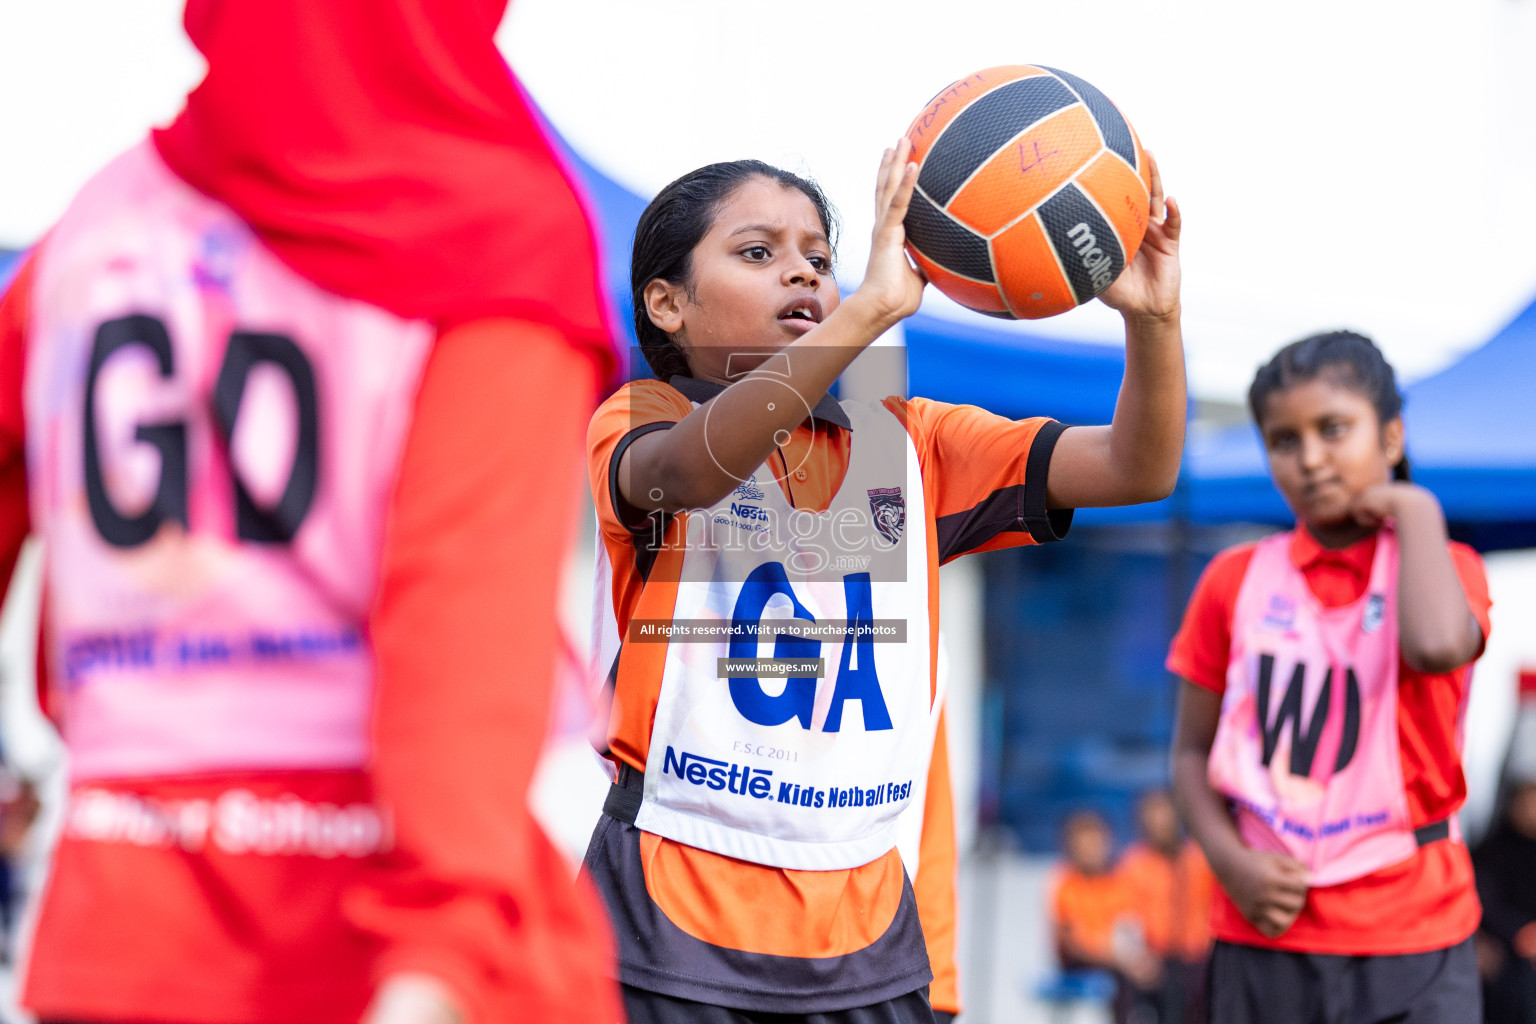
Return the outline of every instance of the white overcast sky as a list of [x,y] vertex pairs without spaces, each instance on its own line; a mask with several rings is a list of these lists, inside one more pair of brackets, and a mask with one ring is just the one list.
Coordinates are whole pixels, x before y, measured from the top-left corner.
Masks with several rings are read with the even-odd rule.
[[[756,156],[817,177],[844,214],[842,277],[856,282],[866,256],[870,193],[878,155],[929,97],[953,79],[997,63],[1045,63],[1083,75],[1110,95],[1132,120],[1186,210],[1184,307],[1192,386],[1203,397],[1237,399],[1256,365],[1282,343],[1317,329],[1349,325],[1374,335],[1409,379],[1432,371],[1488,337],[1536,295],[1536,60],[1536,0],[1302,0],[1264,5],[1217,0],[877,0],[774,6],[738,0],[516,0],[500,38],[513,63],[556,126],[589,162],[646,196],[682,172],[712,160]],[[181,33],[177,0],[0,0],[0,247],[35,241],[93,169],[170,116],[201,73],[201,60]],[[1109,342],[1119,337],[1116,315],[1093,303],[1066,316],[1010,328]],[[930,292],[925,310],[964,319],[973,316]]]

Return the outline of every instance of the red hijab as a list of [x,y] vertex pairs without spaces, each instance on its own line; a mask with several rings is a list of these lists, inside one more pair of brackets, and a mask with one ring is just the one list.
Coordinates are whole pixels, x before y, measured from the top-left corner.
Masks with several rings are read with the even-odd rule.
[[208,73],[174,123],[153,137],[164,160],[189,184],[233,208],[287,264],[327,290],[445,326],[488,315],[514,316],[556,326],[576,344],[608,351],[611,343],[593,233],[575,191],[521,88],[493,42],[508,0],[188,0],[183,21],[189,36],[208,61]]

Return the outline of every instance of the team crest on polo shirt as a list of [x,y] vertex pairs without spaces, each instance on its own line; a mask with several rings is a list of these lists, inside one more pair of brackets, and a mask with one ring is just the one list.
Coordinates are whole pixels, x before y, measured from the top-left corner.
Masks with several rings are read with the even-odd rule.
[[905,522],[905,505],[900,487],[868,489],[867,493],[869,498],[875,526],[879,533],[893,544],[899,543]]
[[739,484],[735,491],[735,496],[742,501],[755,501],[764,500],[765,494],[755,481],[755,474]]
[[1384,618],[1385,598],[1383,594],[1375,593],[1369,597],[1363,614],[1361,628],[1363,633],[1371,634],[1381,627]]

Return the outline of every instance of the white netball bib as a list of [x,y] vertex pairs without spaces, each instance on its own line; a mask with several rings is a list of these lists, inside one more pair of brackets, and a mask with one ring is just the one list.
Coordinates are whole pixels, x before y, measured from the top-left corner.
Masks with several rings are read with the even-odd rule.
[[[844,404],[853,426],[850,459],[844,483],[824,513],[795,510],[764,469],[711,509],[691,513],[673,618],[667,653],[636,825],[646,831],[727,856],[787,868],[825,870],[856,867],[876,859],[897,844],[897,817],[922,794],[943,694],[931,685],[926,509],[916,451],[902,423],[881,405],[860,406]],[[802,663],[796,674],[780,677],[743,668],[759,658]],[[809,636],[774,635],[773,622],[790,620]],[[644,642],[636,631],[653,624],[632,622],[625,643]]]
[[375,586],[387,504],[432,335],[429,327],[323,292],[280,263],[236,216],[172,175],[147,141],[116,160],[87,185],[42,247],[36,275],[25,386],[30,494],[34,526],[45,538],[51,672],[63,699],[65,732],[77,778],[132,777],[250,768],[346,768],[365,764],[373,669],[364,623]]

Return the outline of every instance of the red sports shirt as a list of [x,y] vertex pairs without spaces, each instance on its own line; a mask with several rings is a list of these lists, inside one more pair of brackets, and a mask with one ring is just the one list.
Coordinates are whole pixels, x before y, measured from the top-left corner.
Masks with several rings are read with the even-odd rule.
[[[528,813],[525,796],[547,723],[558,632],[551,597],[577,505],[581,434],[613,354],[592,230],[548,137],[494,43],[507,0],[187,0],[184,25],[209,67],[174,123],[153,136],[159,155],[184,182],[233,211],[283,263],[317,287],[436,327],[393,491],[367,633],[375,665],[372,760],[365,770],[268,772],[110,780],[109,806],[152,809],[204,800],[233,786],[275,804],[320,807],[374,802],[388,809],[395,843],[387,857],[256,856],[67,837],[60,845],[33,949],[26,1000],[43,1019],[354,1024],[378,974],[416,969],[448,982],[472,1021],[617,1019],[620,1011],[608,974],[611,941],[594,895],[570,888],[568,869]],[[7,578],[28,527],[21,391],[32,285],[25,269],[0,304],[0,578]]]
[[[1312,889],[1295,924],[1273,941],[1255,930],[1218,885],[1213,906],[1213,929],[1218,940],[1285,950],[1348,955],[1405,954],[1444,948],[1460,942],[1473,933],[1481,916],[1468,851],[1463,844],[1446,840],[1427,845],[1406,861],[1340,885]],[[1447,818],[1461,808],[1466,792],[1457,738],[1461,708],[1469,680],[1471,665],[1446,673],[1420,673],[1400,663],[1398,702],[1399,744],[1411,826],[1417,827]],[[1225,690],[1233,613],[1255,545],[1246,543],[1224,551],[1211,562],[1196,587],[1167,660],[1168,670],[1219,695]],[[1296,529],[1289,554],[1324,607],[1340,607],[1358,600],[1367,586],[1376,544],[1374,535],[1342,550],[1325,549],[1304,529]],[[1487,640],[1490,602],[1482,561],[1470,547],[1452,542],[1447,546],[1471,608]]]
[[[213,775],[105,780],[93,787],[138,806],[163,807],[239,788],[259,799],[334,807],[371,801],[387,809],[395,838],[389,855],[360,858],[292,852],[273,855],[65,837],[55,854],[29,963],[25,1003],[42,1019],[183,1022],[190,1024],[356,1024],[379,977],[394,971],[421,971],[445,981],[474,1024],[523,1019],[611,1024],[621,1012],[609,975],[611,940],[595,893],[572,885],[569,868],[533,819],[525,798],[550,717],[553,668],[558,624],[549,594],[515,584],[522,578],[557,580],[579,485],[579,445],[598,380],[596,361],[549,327],[509,320],[479,320],[440,333],[423,375],[394,493],[369,633],[376,663],[371,770],[223,772]],[[22,394],[33,274],[29,260],[0,300],[0,578],[7,581],[29,527]],[[512,407],[522,423],[538,424],[539,446],[506,425]]]

